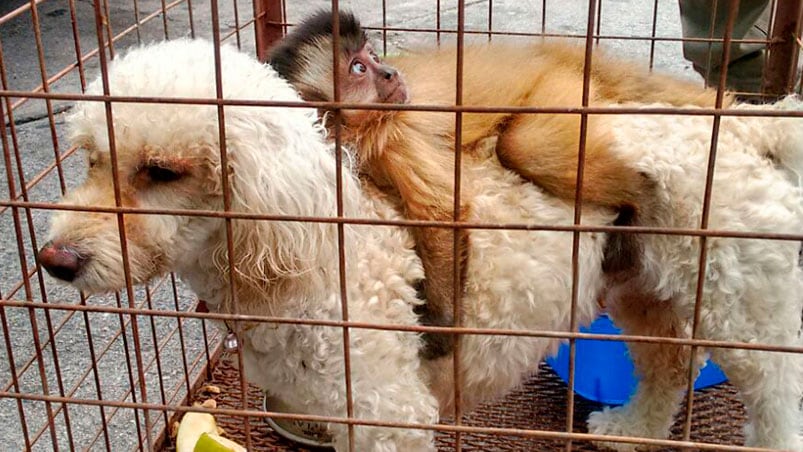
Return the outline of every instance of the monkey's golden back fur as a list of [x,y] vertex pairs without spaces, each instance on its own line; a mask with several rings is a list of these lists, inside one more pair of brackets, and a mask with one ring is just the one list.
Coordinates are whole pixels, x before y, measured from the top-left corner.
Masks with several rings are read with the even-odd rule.
[[[554,42],[541,42],[527,45],[502,44],[467,45],[464,50],[463,79],[463,104],[475,106],[523,106],[535,100],[539,106],[573,107],[581,105],[585,49],[577,45]],[[715,92],[695,83],[649,72],[631,62],[609,58],[602,50],[595,50],[592,55],[591,80],[591,101],[611,103],[629,101],[665,102],[674,105],[687,105],[714,106]],[[409,85],[412,89],[412,102],[453,104],[455,100],[456,82],[456,47],[445,46],[410,53],[389,58],[388,63],[401,70]],[[548,95],[535,99],[528,96],[534,87],[547,84],[549,89],[545,94],[554,93],[556,98]]]
[[[582,103],[585,50],[582,46],[555,42],[539,42],[526,45],[502,44],[466,45],[464,52],[462,104],[467,106],[504,107],[542,107],[546,108],[579,107]],[[624,102],[661,102],[679,106],[690,105],[714,107],[716,92],[694,83],[648,72],[632,63],[610,59],[602,51],[594,50],[592,61],[589,100],[591,105]],[[450,46],[428,49],[391,58],[387,61],[401,71],[411,89],[411,103],[454,105],[456,92],[456,48]],[[504,113],[488,114],[463,114],[462,144],[467,145],[490,135],[511,115]],[[453,122],[440,118],[434,123],[453,128]],[[726,106],[732,100],[727,96],[723,102]]]

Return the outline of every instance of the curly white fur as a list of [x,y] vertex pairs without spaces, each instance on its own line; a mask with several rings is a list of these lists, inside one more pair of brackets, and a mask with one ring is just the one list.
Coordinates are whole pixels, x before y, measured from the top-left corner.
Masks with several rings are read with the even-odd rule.
[[[296,221],[233,220],[235,299],[230,294],[225,220],[190,216],[125,215],[129,255],[134,280],[141,282],[174,269],[217,311],[311,319],[342,319],[339,272],[345,270],[349,313],[351,320],[404,325],[416,325],[414,282],[424,276],[411,237],[403,227],[344,226],[345,269],[338,268],[338,229],[334,224]],[[233,211],[257,214],[336,217],[336,162],[311,109],[225,106],[225,128]],[[147,208],[223,209],[217,111],[214,106],[114,103],[113,113],[123,204]],[[473,230],[464,301],[465,325],[474,327],[564,331],[569,329],[573,233],[541,231]],[[796,242],[716,238],[708,239],[708,264],[699,337],[778,344],[799,344],[802,284]],[[803,141],[796,119],[725,118],[720,136],[710,226],[729,230],[800,232],[803,221],[799,188],[766,158],[767,154],[799,173]],[[597,298],[605,292],[611,312],[629,333],[687,336],[693,312],[699,239],[674,235],[645,235],[641,268],[610,281],[600,271],[606,234],[590,233],[580,235],[578,320],[586,324],[597,315]],[[419,338],[410,333],[354,328],[349,331],[355,417],[428,424],[454,409],[450,358],[424,362],[418,358]],[[343,333],[336,327],[260,323],[244,326],[245,376],[303,413],[346,416]],[[664,196],[658,226],[698,227],[711,118],[643,115],[610,117],[620,153],[657,181]],[[750,445],[801,449],[798,437],[801,358],[796,355],[721,349],[711,353],[741,390],[751,418]],[[214,98],[213,48],[209,42],[179,40],[136,49],[114,61],[109,74],[112,95]],[[680,398],[689,351],[680,347],[635,345],[633,351],[644,380],[630,405],[592,415],[591,432],[665,437]],[[473,187],[471,222],[572,224],[573,206],[548,196],[506,170],[491,158],[466,158],[465,182]],[[468,409],[519,384],[559,341],[529,337],[466,335],[462,342],[463,406]],[[125,285],[115,216],[62,211],[53,217],[50,239],[76,247],[86,259],[73,285],[88,291],[113,290]],[[65,197],[65,204],[113,205],[105,112],[102,103],[81,102],[69,119],[73,140],[87,149],[95,163],[84,185]],[[225,98],[298,100],[297,94],[271,70],[228,47],[222,49],[222,78]],[[397,451],[432,450],[431,430],[355,427],[356,450]],[[393,201],[364,185],[344,166],[342,185],[345,217],[400,218]],[[179,180],[162,184],[141,176],[144,165],[167,161],[188,168]],[[582,215],[585,224],[608,225],[614,220],[611,212],[586,208]],[[347,449],[345,425],[330,424],[339,450]],[[796,99],[773,108],[802,109]],[[99,80],[89,92],[100,92]]]
[[[707,241],[707,265],[698,337],[710,339],[781,345],[800,345],[802,290],[798,242],[710,237]],[[803,153],[803,132],[800,119],[777,117],[723,117],[719,133],[708,228],[759,233],[800,233],[803,229],[803,215],[798,177]],[[655,225],[664,227],[699,228],[713,121],[709,116],[642,116],[617,117],[613,125],[621,153],[658,182],[664,207]],[[655,331],[685,336],[691,332],[700,248],[699,238],[674,235],[645,235],[642,272],[608,294],[614,313],[626,332],[657,335]],[[803,392],[801,355],[714,348],[711,356],[740,390],[751,421],[746,432],[747,444],[789,450],[801,450],[799,401]],[[688,351],[675,347],[640,346],[630,347],[642,373],[648,375],[628,405],[592,415],[589,424],[591,432],[666,438],[683,392]],[[648,291],[655,304],[641,305],[641,309],[655,309],[649,314],[637,314],[638,308],[625,301],[634,287]],[[803,104],[799,99],[790,98],[763,109],[801,111]],[[745,110],[759,107],[744,105],[735,108]],[[621,451],[632,447],[618,446]]]

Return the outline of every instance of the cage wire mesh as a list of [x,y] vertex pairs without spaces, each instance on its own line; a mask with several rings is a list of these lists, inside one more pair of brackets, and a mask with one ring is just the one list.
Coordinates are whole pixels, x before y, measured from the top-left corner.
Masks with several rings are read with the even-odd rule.
[[[261,392],[245,383],[237,367],[237,356],[221,355],[221,331],[204,320],[207,316],[195,313],[197,297],[172,275],[131,290],[87,299],[73,289],[57,284],[41,270],[33,256],[43,243],[54,201],[79,183],[87,162],[64,136],[63,117],[101,69],[101,57],[110,59],[136,44],[181,37],[202,37],[234,45],[264,60],[266,49],[302,18],[317,9],[339,7],[329,1],[254,1],[128,0],[124,1],[33,0],[4,2],[0,7],[0,77],[2,81],[4,184],[0,184],[0,253],[0,326],[5,340],[0,352],[0,433],[8,450],[79,450],[173,449],[173,422],[194,402],[213,397],[219,401],[218,421],[231,437],[258,450],[304,450],[300,446],[277,436],[261,417]],[[481,39],[514,41],[542,35],[592,41],[650,68],[704,83],[682,55],[677,1],[592,1],[374,2],[357,0],[338,4],[357,13],[383,54],[396,54],[424,45]],[[541,366],[540,372],[507,398],[484,405],[460,419],[461,428],[437,434],[439,450],[597,450],[577,436],[571,443],[553,432],[585,432],[585,417],[600,405],[574,396],[547,366]],[[695,395],[691,420],[678,419],[672,438],[681,439],[690,426],[691,440],[723,445],[721,451],[742,442],[743,409],[732,387],[723,385]],[[752,43],[787,47],[782,51],[765,53],[768,80],[801,91],[797,63],[801,1],[773,1],[765,14],[765,37]],[[201,389],[207,383],[219,386],[222,394],[211,394]]]

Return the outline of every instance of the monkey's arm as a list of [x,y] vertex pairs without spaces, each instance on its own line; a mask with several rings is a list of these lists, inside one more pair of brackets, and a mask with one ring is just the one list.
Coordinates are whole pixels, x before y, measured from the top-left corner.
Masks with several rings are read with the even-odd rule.
[[[443,151],[450,149],[448,145],[438,146],[440,141],[412,130],[406,130],[402,139],[394,142],[372,163],[373,168],[368,172],[387,180],[398,192],[407,218],[415,220],[436,221],[452,221],[454,216],[454,154]],[[454,325],[453,313],[455,296],[462,297],[462,283],[465,277],[469,247],[469,236],[467,230],[445,227],[413,227],[412,231],[425,272],[426,280],[424,290],[427,305],[421,314],[423,324],[438,326]],[[450,353],[452,346],[451,336],[425,334],[426,349],[422,355],[426,358],[435,358]],[[455,295],[455,258],[457,258],[460,270],[458,274],[460,291]],[[469,212],[468,202],[461,202],[460,218],[466,218]],[[465,189],[460,199],[469,199]]]
[[[425,325],[438,326],[454,326],[454,303],[455,285],[453,268],[455,261],[454,257],[456,252],[460,267],[460,280],[456,283],[461,288],[457,295],[462,297],[462,289],[465,278],[467,257],[469,246],[469,236],[465,230],[454,231],[447,228],[413,228],[413,234],[416,240],[418,252],[424,267],[426,279],[424,286],[424,293],[426,297],[426,304],[418,311],[421,316],[421,323]],[[453,347],[453,336],[444,334],[426,333],[423,335],[425,346],[421,354],[425,359],[433,359],[450,354]],[[457,251],[454,248],[455,233],[457,237]]]

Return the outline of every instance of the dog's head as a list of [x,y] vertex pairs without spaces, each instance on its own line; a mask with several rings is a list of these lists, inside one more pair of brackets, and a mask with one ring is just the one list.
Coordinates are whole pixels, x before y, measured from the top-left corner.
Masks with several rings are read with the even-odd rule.
[[[110,110],[103,101],[81,101],[67,120],[73,143],[84,149],[90,166],[84,184],[64,197],[62,204],[83,210],[61,210],[53,216],[48,240],[37,256],[50,274],[88,292],[115,290],[126,286],[123,255],[127,255],[132,280],[137,284],[169,271],[187,269],[199,261],[214,262],[221,271],[229,267],[225,219],[218,216],[126,212],[115,213],[116,206],[149,211],[199,210],[220,212],[224,208],[223,170],[220,141],[219,113],[217,105],[137,102],[112,102]],[[224,110],[225,138],[231,210],[237,213],[304,216],[335,216],[334,194],[321,186],[334,186],[334,164],[312,110],[295,108],[226,106]],[[213,45],[204,41],[177,40],[135,49],[110,64],[107,87],[112,96],[215,99],[216,90]],[[320,257],[322,242],[329,241],[330,225],[237,219],[232,221],[232,239],[236,252],[231,261],[247,278],[264,281],[273,276],[300,271]],[[231,99],[299,101],[297,94],[268,67],[226,46],[221,49],[223,98]],[[92,94],[104,93],[104,81],[98,78],[87,91]]]

